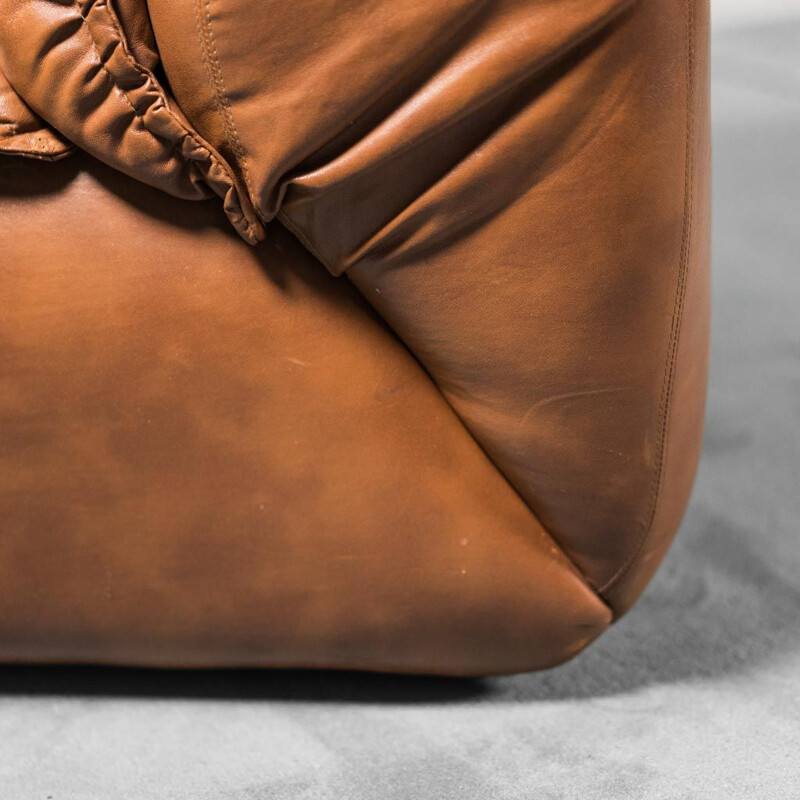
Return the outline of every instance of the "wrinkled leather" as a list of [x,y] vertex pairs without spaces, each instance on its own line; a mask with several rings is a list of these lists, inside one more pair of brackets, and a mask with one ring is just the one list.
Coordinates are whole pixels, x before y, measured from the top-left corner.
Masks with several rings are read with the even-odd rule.
[[[0,7],[0,66],[10,83],[28,105],[68,139],[111,166],[180,198],[201,199],[215,193],[224,199],[225,210],[238,232],[251,243],[263,237],[263,230],[225,161],[183,120],[150,67],[136,60],[134,53],[149,50],[144,43],[132,50],[111,2],[47,0],[28,0],[24,3],[2,0]],[[151,54],[146,61],[155,63]]]
[[4,74],[0,71],[0,154],[11,155],[48,160],[56,160],[68,156],[73,149],[72,145],[51,128],[29,108],[9,84]]
[[[10,248],[1,281],[19,299],[49,297],[50,317],[31,326],[33,307],[21,301],[5,321],[12,400],[2,410],[9,442],[21,426],[35,432],[34,445],[8,447],[0,498],[16,497],[0,566],[7,587],[0,650],[8,658],[118,661],[125,663],[314,665],[476,674],[549,666],[577,652],[634,603],[664,556],[688,501],[700,447],[708,351],[709,178],[707,11],[705,0],[451,0],[447,2],[191,0],[2,3],[0,64],[17,96],[54,129],[119,172],[103,171],[84,158],[36,167],[64,186],[53,198],[25,192],[45,175],[6,166],[0,221]],[[187,200],[219,195],[229,219],[254,250],[224,234],[207,202],[190,206],[135,181]],[[25,609],[20,563],[59,598]],[[88,297],[66,298],[56,264],[77,265]],[[70,579],[39,564],[43,548],[68,554],[77,568]],[[173,340],[197,376],[189,389],[166,360]],[[80,219],[102,220],[114,250],[82,237]],[[100,362],[66,374],[56,365],[75,365],[87,336]],[[144,403],[158,419],[150,440],[133,411]],[[111,275],[133,295],[114,293],[113,312],[100,303]],[[403,396],[384,401],[381,370],[391,370]],[[257,264],[279,270],[293,290],[276,291]],[[100,601],[101,564],[109,565],[114,602]],[[112,532],[91,564],[80,545],[100,546],[100,528]],[[418,361],[380,323],[351,287],[355,287]],[[29,247],[49,218],[55,235]],[[134,512],[130,499],[144,487],[147,503]],[[197,323],[197,293],[211,295]],[[69,484],[72,463],[81,463],[78,484]],[[43,465],[50,489],[36,489]],[[230,406],[214,400],[224,384]],[[77,394],[64,401],[65,381]]]

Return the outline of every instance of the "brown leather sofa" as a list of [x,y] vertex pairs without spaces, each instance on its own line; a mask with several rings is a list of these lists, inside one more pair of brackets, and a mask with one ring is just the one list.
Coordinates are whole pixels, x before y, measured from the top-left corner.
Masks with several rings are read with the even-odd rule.
[[300,666],[478,675],[549,667],[576,655],[634,603],[669,547],[689,496],[701,441],[709,320],[707,7],[705,0],[299,0],[289,3],[225,0],[0,0],[0,660],[173,666]]

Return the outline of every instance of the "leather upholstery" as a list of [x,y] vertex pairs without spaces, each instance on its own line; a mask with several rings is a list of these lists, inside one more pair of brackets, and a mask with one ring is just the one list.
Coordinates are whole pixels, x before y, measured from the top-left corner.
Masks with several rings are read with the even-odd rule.
[[[0,540],[0,658],[166,665],[327,666],[475,674],[547,667],[576,654],[633,604],[668,549],[688,499],[700,448],[708,346],[708,20],[705,0],[450,0],[440,3],[310,0],[287,4],[249,0],[36,0],[22,4],[0,0],[0,112],[46,132],[38,157],[58,141],[88,152],[53,164],[15,158],[0,162],[0,226],[5,247],[0,276],[6,311],[0,321],[0,505],[8,526]],[[9,145],[0,126],[0,154],[38,155]],[[220,224],[220,206],[246,243]]]
[[44,160],[57,160],[68,155],[73,149],[72,145],[51,128],[27,106],[9,84],[4,74],[0,70],[0,153]]

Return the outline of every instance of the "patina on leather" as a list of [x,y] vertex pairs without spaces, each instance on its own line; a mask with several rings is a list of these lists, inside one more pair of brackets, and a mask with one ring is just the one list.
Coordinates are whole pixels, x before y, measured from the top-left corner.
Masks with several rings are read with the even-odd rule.
[[245,0],[0,0],[0,290],[5,298],[0,330],[0,659],[172,665],[314,666],[479,674],[549,667],[578,653],[635,602],[667,550],[688,501],[700,447],[708,351],[709,260],[707,8],[706,0],[459,0],[425,4],[393,0],[300,0],[291,4]]

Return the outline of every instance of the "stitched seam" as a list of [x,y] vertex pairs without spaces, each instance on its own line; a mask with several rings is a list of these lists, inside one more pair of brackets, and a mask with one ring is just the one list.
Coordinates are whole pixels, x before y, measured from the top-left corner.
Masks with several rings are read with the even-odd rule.
[[[118,37],[125,58],[129,65],[151,82],[157,95],[156,104],[163,108],[170,118],[196,147],[206,153],[210,163],[216,164],[225,172],[230,182],[234,185],[233,176],[223,162],[215,159],[209,149],[183,123],[171,110],[162,94],[157,88],[157,83],[151,73],[134,59],[126,45],[126,40],[116,15],[105,0],[93,4],[95,8],[104,8],[109,21]],[[159,135],[148,128],[144,114],[137,109],[125,89],[120,86],[115,76],[102,58],[92,31],[91,23],[85,15],[79,1],[73,0],[74,7],[83,22],[90,39],[98,64],[104,71],[112,86],[125,100],[138,120],[142,130],[150,136],[161,139]],[[182,161],[188,163],[181,154],[181,142],[171,145],[170,152],[178,154]],[[253,235],[255,229],[243,214],[243,222],[248,233]]]
[[687,0],[687,51],[685,64],[686,74],[686,125],[684,189],[684,216],[678,276],[667,357],[659,407],[659,424],[656,443],[657,460],[648,498],[648,513],[644,529],[628,558],[611,578],[598,590],[601,594],[607,592],[625,578],[643,550],[654,526],[663,479],[669,429],[669,411],[673,392],[683,311],[685,299],[692,228],[694,153],[694,96],[695,51],[694,43],[695,21],[695,0]]
[[[83,22],[92,42],[92,48],[97,58],[97,63],[104,71],[112,86],[125,101],[138,119],[144,132],[156,138],[162,138],[148,128],[144,114],[137,109],[126,90],[119,85],[115,76],[108,67],[107,63],[102,59],[91,29],[91,23],[82,11],[78,0],[74,0],[74,5]],[[125,45],[124,35],[121,30],[115,17],[112,17],[111,10],[106,2],[96,2],[94,8],[105,8],[116,33],[120,38],[119,43],[130,65],[145,76],[149,77],[142,67],[132,58]],[[180,127],[183,132],[196,145],[207,152],[207,148],[193,135],[171,111],[159,92],[157,102]],[[180,143],[172,145],[171,152],[176,152],[180,155]]]
[[[234,153],[240,165],[244,182],[251,199],[255,197],[251,184],[247,160],[233,115],[223,78],[221,65],[211,25],[210,0],[196,0],[196,28],[201,40],[203,55],[211,80],[216,109],[221,118],[225,132]],[[252,208],[258,213],[255,201]]]

